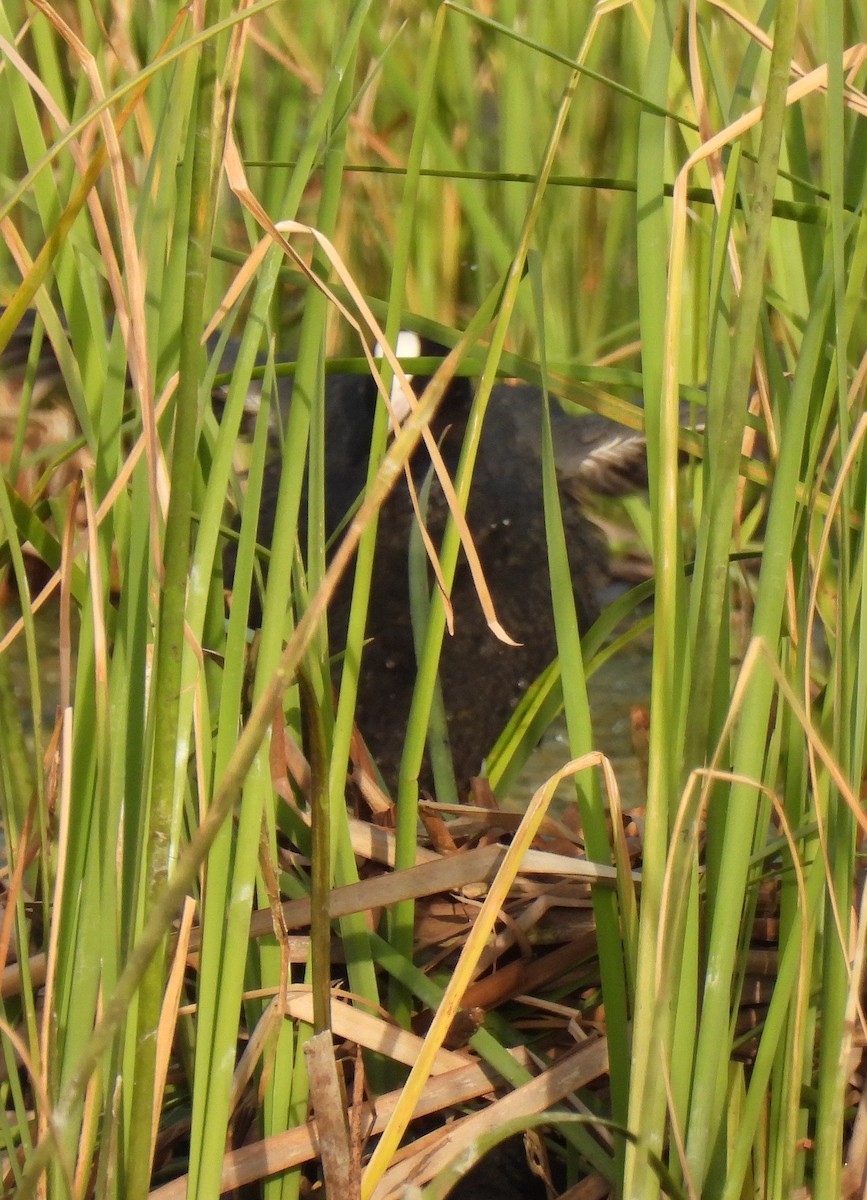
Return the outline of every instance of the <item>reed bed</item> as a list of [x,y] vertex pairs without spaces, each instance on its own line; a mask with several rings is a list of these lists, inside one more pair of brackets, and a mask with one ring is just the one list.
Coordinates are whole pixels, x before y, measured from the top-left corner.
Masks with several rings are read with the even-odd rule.
[[[770,6],[575,0],[491,5],[199,3],[186,7],[11,0],[0,8],[0,357],[31,310],[38,313],[14,396],[0,390],[2,570],[21,607],[0,613],[0,800],[3,822],[0,1159],[5,1194],[27,1197],[300,1196],[316,1186],[355,1197],[439,1196],[494,1143],[524,1130],[553,1196],[860,1196],[865,1178],[862,807],[867,711],[865,584],[865,57],[861,8],[844,0]],[[430,603],[399,782],[390,795],[366,757],[353,720],[378,511],[454,372],[474,375],[480,415],[497,375],[533,381],[573,403],[633,422],[643,395],[651,481],[648,499],[627,506],[653,563],[653,579],[618,599],[579,641],[551,457],[547,459],[548,540],[560,655],[487,756],[487,778],[462,805],[440,772],[432,798],[418,794],[447,614]],[[367,347],[407,326],[454,348],[397,438],[378,417],[365,499],[336,549],[323,544],[323,381],[328,361],[367,372]],[[655,653],[649,711],[634,714],[647,794],[627,812],[591,731],[586,676],[651,623]],[[282,370],[312,402],[293,405],[283,435],[284,472],[260,633],[252,652],[245,616],[257,569],[256,516],[269,441],[266,417]],[[516,818],[505,802],[536,737],[562,708],[570,742],[561,768]],[[61,663],[55,726],[45,726],[41,611],[55,614]],[[356,570],[347,646],[329,646],[327,613],[340,571]],[[241,472],[236,452],[254,372],[265,398]],[[48,344],[59,362],[58,405],[40,392],[39,358]],[[221,548],[239,537],[232,603],[227,617]],[[239,339],[232,374],[223,378],[211,331]],[[678,427],[680,398],[701,401],[705,433]],[[454,524],[438,552],[447,585],[461,553]],[[11,644],[24,645],[26,698],[7,677]],[[555,815],[550,800],[562,780],[574,780],[574,804]],[[471,484],[469,451],[455,488],[463,503]],[[399,365],[390,351],[381,367],[384,391]]]

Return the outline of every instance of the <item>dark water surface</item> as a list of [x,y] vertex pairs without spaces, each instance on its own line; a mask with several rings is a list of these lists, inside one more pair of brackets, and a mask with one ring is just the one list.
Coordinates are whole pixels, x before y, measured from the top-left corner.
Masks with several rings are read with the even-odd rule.
[[[611,762],[620,791],[622,806],[626,808],[644,803],[644,785],[638,760],[633,749],[631,713],[633,706],[649,704],[651,676],[652,644],[649,635],[619,653],[600,668],[587,683],[595,739],[593,748],[602,752]],[[523,808],[537,787],[571,759],[565,722],[562,717],[549,730],[517,780],[507,806]],[[560,785],[553,802],[553,811],[560,812],[576,798],[574,785],[568,779]]]

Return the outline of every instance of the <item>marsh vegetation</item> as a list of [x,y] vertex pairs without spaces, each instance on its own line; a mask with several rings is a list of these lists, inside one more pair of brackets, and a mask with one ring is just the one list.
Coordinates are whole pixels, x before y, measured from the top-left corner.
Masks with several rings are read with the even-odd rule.
[[[234,1188],[275,1200],[326,1191],[383,1200],[410,1183],[437,1197],[495,1139],[538,1130],[534,1162],[572,1197],[860,1195],[866,1174],[861,843],[867,706],[865,481],[867,96],[861,8],[844,0],[755,6],[574,0],[488,5],[398,3],[133,5],[12,0],[0,7],[0,358],[36,310],[14,398],[2,390],[1,564],[22,616],[4,608],[0,667],[14,638],[25,646],[27,713],[0,670],[0,800],[3,825],[0,1170],[7,1195],[210,1197]],[[580,635],[549,430],[539,407],[545,555],[558,657],[484,756],[487,776],[465,800],[433,760],[430,792],[418,788],[427,753],[445,752],[435,679],[449,614],[424,552],[415,555],[419,672],[394,775],[379,780],[355,723],[378,514],[451,381],[473,378],[475,403],[455,481],[459,509],[472,489],[472,452],[492,389],[514,379],[646,432],[650,488],[603,514],[632,528],[654,576],[619,594]],[[395,438],[379,403],[355,517],[325,545],[325,371],[370,373],[369,350],[407,327],[453,350]],[[651,702],[633,729],[644,794],[626,811],[593,736],[586,678],[652,628]],[[247,615],[257,567],[257,517],[281,373],[294,374],[296,396],[278,438],[283,464],[260,629],[251,647]],[[562,711],[567,735],[559,767],[516,815],[509,794],[539,736]],[[61,663],[57,723],[43,729],[40,606],[56,604]],[[470,548],[451,518],[435,554],[445,593]],[[330,644],[329,605],[343,570],[355,578],[340,645]],[[253,376],[263,401],[240,468],[238,446]],[[65,435],[37,436],[53,403],[73,418]],[[228,616],[221,564],[231,537],[239,537]],[[45,347],[60,366],[55,392],[40,393]],[[556,784],[572,780],[572,805],[549,812]],[[680,421],[684,401],[702,411],[701,432]],[[383,399],[398,365],[390,352],[381,369]],[[227,339],[237,338],[231,372],[220,374]]]

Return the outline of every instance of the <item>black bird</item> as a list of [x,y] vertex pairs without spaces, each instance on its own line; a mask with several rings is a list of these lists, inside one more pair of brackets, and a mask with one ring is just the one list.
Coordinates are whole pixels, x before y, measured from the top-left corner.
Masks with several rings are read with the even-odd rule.
[[[542,495],[541,424],[543,394],[536,386],[497,384],[490,396],[470,492],[467,519],[501,624],[519,646],[500,642],[487,627],[467,564],[462,553],[451,593],[456,631],[444,641],[440,670],[456,777],[461,789],[479,769],[525,689],[556,656]],[[400,480],[383,507],[380,517],[356,720],[387,782],[395,782],[417,670],[410,618],[407,552],[415,520],[406,484]],[[607,581],[605,544],[597,528],[583,513],[579,496],[588,489],[615,495],[647,484],[643,436],[598,416],[570,417],[552,400],[550,409],[571,576],[580,626],[585,630],[598,614],[598,595]],[[325,384],[326,522],[330,538],[364,489],[378,393],[372,376],[328,374]],[[468,379],[454,378],[431,425],[450,475],[457,467],[474,393]],[[12,417],[34,326],[33,314],[28,314],[0,360],[0,408]],[[273,546],[274,517],[282,460],[276,453],[267,468],[258,521],[258,541],[271,550],[271,569],[291,569],[291,550]],[[38,366],[37,417],[63,407],[62,378],[48,340],[44,338]],[[344,578],[328,615],[332,650],[338,651],[345,642],[351,596],[351,578]],[[436,544],[445,526],[449,510],[436,480],[431,487],[427,524]],[[423,339],[412,341],[402,335],[397,348],[403,358],[444,354],[443,348]],[[431,464],[422,444],[412,459],[412,475],[419,485]],[[292,402],[293,378],[278,379],[278,401],[284,416]],[[232,587],[236,545],[229,542],[224,555],[224,582]],[[255,626],[261,618],[260,597],[253,596],[248,621]],[[230,370],[236,348],[230,342],[223,363]],[[218,414],[226,394],[215,388],[214,407]],[[258,405],[258,384],[250,390],[250,409]],[[50,422],[36,433],[51,440]],[[419,395],[427,380],[412,382]]]
[[[457,783],[462,790],[479,769],[525,689],[556,656],[543,504],[541,430],[543,392],[530,385],[497,384],[490,397],[471,486],[467,519],[501,625],[520,646],[504,645],[488,629],[463,552],[451,592],[455,624],[454,637],[446,634],[439,668]],[[415,519],[406,483],[399,481],[380,513],[356,720],[387,783],[396,781],[416,672],[416,661],[410,617],[407,551]],[[553,400],[550,406],[569,560],[579,623],[585,630],[598,614],[598,594],[607,581],[605,545],[597,527],[584,514],[576,497],[588,489],[615,495],[647,484],[644,437],[600,416],[570,417]],[[378,388],[370,376],[326,376],[326,533],[331,536],[365,486]],[[472,400],[472,389],[466,379],[454,379],[431,426],[450,474],[457,468]],[[271,570],[292,560],[273,545],[274,516],[282,463],[276,458],[267,468],[257,527],[259,543],[271,549]],[[352,593],[351,578],[344,578],[329,611],[329,640],[334,651],[344,645]],[[426,524],[437,545],[449,513],[439,482],[433,481]],[[443,348],[422,340],[417,346],[399,345],[399,354],[416,357],[444,354]],[[420,445],[412,461],[412,475],[419,484],[431,465],[426,449]],[[225,582],[232,584],[235,548],[229,545],[224,561]],[[251,602],[250,624],[261,619],[259,598]],[[412,381],[419,395],[428,380]]]

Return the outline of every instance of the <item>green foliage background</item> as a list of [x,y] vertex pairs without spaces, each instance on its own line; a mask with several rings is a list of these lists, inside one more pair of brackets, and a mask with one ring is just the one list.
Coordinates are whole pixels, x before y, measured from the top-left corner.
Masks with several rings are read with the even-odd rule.
[[[616,416],[636,390],[644,392],[652,483],[645,524],[657,576],[647,811],[640,892],[599,890],[594,901],[611,1061],[611,1113],[636,1138],[592,1162],[625,1197],[658,1195],[657,1154],[686,1194],[840,1196],[850,1054],[858,1021],[864,926],[856,852],[867,723],[865,580],[865,114],[862,10],[854,3],[743,5],[579,2],[251,4],[10,4],[0,10],[1,351],[33,305],[54,348],[91,464],[83,491],[89,536],[76,543],[59,498],[26,505],[0,491],[4,552],[22,597],[33,734],[7,694],[0,744],[0,793],[10,873],[4,940],[22,947],[19,984],[2,998],[4,1179],[15,1194],[146,1196],[156,1127],[189,1116],[189,1196],[217,1195],[232,1104],[240,1013],[248,1030],[269,1028],[285,966],[275,938],[248,939],[250,911],[274,897],[268,871],[286,815],[273,791],[267,746],[277,696],[297,715],[299,667],[307,679],[325,754],[312,847],[314,888],[347,883],[357,874],[343,802],[355,683],[346,670],[333,708],[322,612],[332,580],[315,540],[306,569],[271,573],[247,724],[243,594],[252,576],[255,506],[266,448],[263,424],[254,440],[231,619],[226,624],[219,557],[244,397],[257,358],[296,359],[299,384],[321,402],[325,352],[360,356],[360,338],[410,325],[470,354],[482,404],[497,370],[539,382],[546,370],[561,395]],[[387,970],[394,1015],[439,999],[414,964],[411,905],[390,914],[385,948],[357,913],[339,921],[351,991],[380,1001]],[[758,882],[779,878],[779,971],[750,1071],[738,1060],[735,1022]],[[28,539],[58,572],[60,639],[66,659],[56,745],[41,732],[40,651],[21,546]],[[306,1119],[305,1028],[276,1020],[256,1066],[263,1136]],[[397,867],[413,861],[417,787],[442,622],[431,618],[397,802]],[[309,443],[312,496],[322,492],[322,411],[293,407],[275,544],[296,546],[301,473]],[[563,589],[556,601],[571,752],[591,749],[584,680],[605,627],[579,649]],[[168,977],[171,928],[186,894],[202,933],[194,1012],[179,1017]],[[209,400],[219,355],[207,359],[200,336],[221,305],[220,327],[242,337],[219,426]],[[612,861],[604,803],[588,772],[577,795],[590,859]],[[705,445],[676,430],[681,386],[708,386]],[[370,569],[385,421],[375,442],[357,578]],[[504,788],[526,745],[509,738],[491,769]],[[739,577],[730,552],[762,537],[759,572]],[[745,654],[730,636],[733,593],[751,614]],[[367,596],[359,584],[347,662],[358,658]],[[155,1033],[176,1023],[177,1071],[170,1076]],[[678,437],[700,457],[688,488],[678,484]],[[740,463],[745,425],[761,433],[762,462]],[[295,897],[311,887],[307,872],[281,872],[280,890]],[[361,1187],[370,1196],[388,1156],[386,1137]],[[266,1182],[267,1196],[298,1194],[297,1173]],[[27,449],[23,416],[12,445],[11,482]],[[411,452],[412,428],[389,451],[391,466]],[[740,470],[754,478],[757,509],[744,505]],[[474,1046],[502,1064],[490,1033]],[[552,510],[550,561],[562,552]]]

